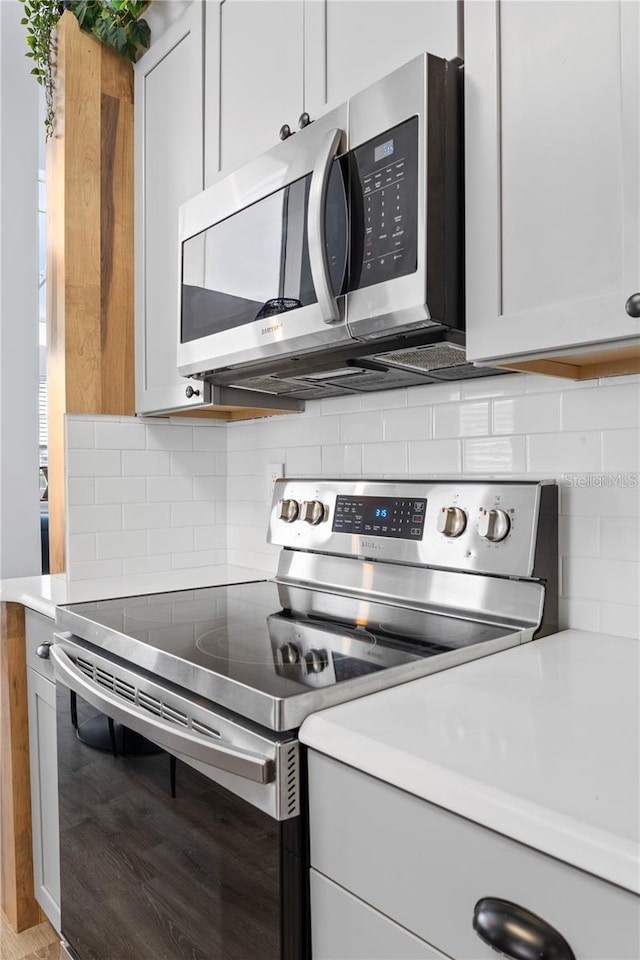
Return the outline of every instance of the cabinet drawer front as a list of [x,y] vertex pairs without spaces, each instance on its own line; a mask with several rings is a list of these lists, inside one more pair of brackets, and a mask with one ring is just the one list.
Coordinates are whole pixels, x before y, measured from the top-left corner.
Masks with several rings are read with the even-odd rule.
[[325,877],[312,869],[310,878],[312,927],[312,951],[314,960],[419,960],[446,960],[445,956]]
[[312,866],[438,949],[460,960],[495,960],[497,954],[478,939],[471,925],[475,906],[484,896],[511,900],[541,917],[566,938],[578,960],[636,960],[640,955],[639,898],[625,891],[312,751],[309,755],[311,848]]
[[28,609],[25,612],[26,658],[27,663],[35,672],[54,682],[54,673],[52,661],[37,656],[36,651],[41,644],[53,642],[54,620]]

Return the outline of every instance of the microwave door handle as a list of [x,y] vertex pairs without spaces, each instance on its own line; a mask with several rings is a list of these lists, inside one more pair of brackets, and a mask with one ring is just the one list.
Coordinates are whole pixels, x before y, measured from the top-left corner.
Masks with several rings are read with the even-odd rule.
[[50,648],[49,654],[54,663],[56,679],[75,692],[91,705],[132,730],[152,740],[161,747],[257,783],[270,783],[275,777],[274,764],[270,759],[214,741],[196,736],[192,733],[126,702],[90,680],[76,668],[71,659],[54,643]]
[[343,131],[335,128],[328,133],[320,149],[311,179],[308,206],[308,243],[311,272],[317,298],[324,323],[334,323],[341,320],[337,302],[332,290],[326,247],[326,201],[328,184],[333,162],[337,154]]

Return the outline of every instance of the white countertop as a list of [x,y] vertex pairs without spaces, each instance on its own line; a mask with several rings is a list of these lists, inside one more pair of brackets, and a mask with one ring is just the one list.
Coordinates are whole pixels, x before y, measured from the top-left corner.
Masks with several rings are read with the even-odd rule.
[[632,891],[640,892],[639,838],[640,834],[639,747],[640,729],[640,641],[570,630],[311,715],[304,723],[299,737],[305,744],[395,786]]
[[158,573],[115,577],[96,580],[67,580],[66,575],[57,575],[0,580],[0,601],[19,603],[48,617],[55,618],[55,608],[62,604],[180,590],[184,590],[230,583],[270,579],[264,571],[232,565],[213,566]]

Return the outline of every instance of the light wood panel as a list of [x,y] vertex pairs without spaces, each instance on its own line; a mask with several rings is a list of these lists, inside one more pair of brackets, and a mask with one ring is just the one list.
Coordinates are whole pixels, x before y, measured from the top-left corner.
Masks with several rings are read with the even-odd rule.
[[517,361],[500,364],[503,368],[517,371],[534,373],[574,380],[586,380],[604,377],[635,374],[640,373],[640,346],[629,346],[617,348],[593,350],[549,357],[543,357],[526,361]]
[[67,11],[60,20],[58,30],[55,132],[47,147],[48,258],[48,323],[50,572],[62,572],[65,567],[64,534],[64,413],[127,415],[134,414],[133,283],[133,80],[131,63],[80,30],[75,17]]
[[[0,842],[2,854],[0,906],[11,926],[18,933],[40,922],[43,918],[40,908],[34,897],[33,882],[29,755],[24,607],[14,603],[0,603],[0,767],[1,799]],[[2,959],[7,960],[7,954],[2,944]]]

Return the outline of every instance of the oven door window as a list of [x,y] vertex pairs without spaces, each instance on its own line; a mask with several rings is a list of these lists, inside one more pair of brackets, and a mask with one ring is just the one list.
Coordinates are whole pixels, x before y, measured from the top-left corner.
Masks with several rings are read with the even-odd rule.
[[[317,302],[310,266],[307,234],[308,204],[311,178],[309,174],[183,242],[182,249],[181,326],[181,342],[188,342],[285,313]],[[340,161],[333,164],[327,191],[326,223],[327,251],[331,281],[335,295],[342,293],[345,284],[347,253],[347,209],[345,184]]]
[[283,837],[295,822],[279,823],[218,785],[193,768],[130,732],[122,739],[122,728],[115,726],[117,755],[83,742],[75,732],[91,741],[103,734],[109,743],[108,720],[80,699],[71,693],[58,683],[57,694],[61,853],[61,895],[62,933],[79,960],[184,960],[245,960],[250,957],[272,960],[293,955],[282,948],[281,903]]

